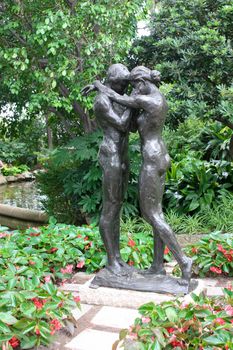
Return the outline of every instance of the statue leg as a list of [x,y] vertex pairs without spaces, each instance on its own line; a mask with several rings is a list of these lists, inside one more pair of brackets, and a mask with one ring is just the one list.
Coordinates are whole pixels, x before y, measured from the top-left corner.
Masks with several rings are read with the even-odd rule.
[[[153,261],[150,268],[144,271],[143,270],[143,274],[159,274],[166,275],[166,272],[164,266],[164,252],[165,246],[164,242],[161,238],[155,227],[153,227],[154,244],[153,251]],[[144,186],[143,181],[145,181],[140,178],[144,177],[144,172],[142,167],[141,171],[139,183],[140,203],[141,210],[142,214],[145,210],[144,209]],[[163,216],[162,208],[161,204],[162,200],[162,198],[161,194],[163,193],[165,182],[165,174],[160,175],[160,180],[161,190],[159,194],[158,192],[158,196],[160,193],[160,198],[158,198],[158,209],[160,213],[161,216]],[[151,224],[150,220],[146,219],[146,215],[143,215],[147,222]]]
[[174,233],[170,227],[166,222],[163,215],[161,205],[161,201],[163,189],[163,185],[161,182],[161,176],[160,176],[156,166],[150,163],[148,167],[144,165],[141,172],[140,183],[140,202],[142,214],[146,221],[148,221],[152,226],[154,231],[159,235],[161,240],[166,244],[174,256],[180,266],[182,273],[182,277],[181,284],[187,284],[190,279],[191,275],[192,263],[192,259],[187,257],[182,251]]
[[106,267],[116,274],[119,275],[127,274],[125,267],[126,263],[122,262],[120,258],[119,235],[120,237],[120,212],[122,205],[122,165],[118,155],[109,157],[109,159],[103,161],[103,157],[101,157],[101,163],[103,171],[103,206],[100,219],[99,227],[101,236],[103,240],[106,250],[107,254],[108,262]]

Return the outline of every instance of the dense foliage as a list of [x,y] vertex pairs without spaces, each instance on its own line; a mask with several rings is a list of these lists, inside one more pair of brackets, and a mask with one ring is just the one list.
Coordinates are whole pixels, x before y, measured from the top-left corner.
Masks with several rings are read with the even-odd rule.
[[113,348],[116,349],[119,342],[124,350],[138,349],[143,350],[171,350],[169,349],[209,350],[213,349],[220,350],[230,350],[233,346],[232,324],[233,308],[233,296],[232,285],[229,289],[224,289],[224,298],[209,298],[202,294],[199,296],[192,294],[193,301],[189,302],[182,302],[179,300],[164,302],[158,306],[151,302],[140,307],[139,312],[141,315],[128,330],[122,330],[120,334],[120,340],[116,342]]
[[215,276],[220,275],[232,277],[233,275],[233,234],[222,234],[219,232],[215,232],[211,234],[204,237],[197,243],[186,248],[187,254],[193,258],[194,264],[194,273],[199,276]]
[[[49,121],[54,127],[54,133],[58,139],[68,140],[76,134],[91,131],[95,125],[88,114],[87,107],[91,106],[91,99],[83,100],[80,91],[85,85],[93,81],[97,76],[101,79],[105,74],[106,69],[111,63],[123,61],[125,57],[136,32],[136,18],[142,14],[147,4],[147,1],[136,0],[132,1],[124,0],[114,2],[107,0],[101,0],[97,2],[69,0],[22,1],[12,0],[3,0],[0,6],[0,43],[1,47],[0,58],[1,77],[0,84],[1,95],[0,100],[0,109],[9,103],[15,107],[14,116],[19,123],[23,111],[30,120],[39,114],[41,118],[49,117]],[[3,124],[8,122],[12,125],[13,121],[4,119],[2,123],[5,130],[10,126]],[[22,130],[24,126],[20,123]]]
[[[175,131],[165,127],[164,136],[172,161],[171,168],[167,171],[166,186],[164,196],[164,209],[167,214],[172,211],[181,215],[185,213],[189,215],[200,214],[205,214],[207,209],[214,212],[219,203],[223,201],[223,197],[230,198],[230,194],[233,190],[233,168],[226,151],[229,144],[229,127],[222,128],[220,123],[207,125],[199,119],[191,118],[182,123]],[[45,206],[50,215],[54,215],[60,221],[68,223],[79,223],[88,222],[93,219],[97,220],[101,209],[101,180],[102,174],[98,162],[98,151],[102,136],[100,131],[75,139],[66,146],[57,150],[45,165],[46,173],[39,176],[40,187],[48,197]],[[130,173],[128,189],[123,208],[123,217],[137,217],[140,213],[138,201],[138,177],[141,163],[140,146],[137,134],[131,134],[130,139],[129,155],[130,163]],[[230,199],[225,210],[232,204]],[[224,223],[220,218],[219,225]],[[217,228],[212,226],[210,231]]]
[[[232,48],[233,18],[233,4],[231,0],[195,0],[191,1],[181,0],[162,0],[157,2],[157,8],[151,20],[151,35],[135,42],[130,58],[132,66],[143,64],[161,71],[170,107],[169,116],[170,125],[177,126],[178,122],[188,117],[196,117],[208,120],[213,119],[219,121],[233,130],[233,111],[232,107],[233,91],[233,52]],[[231,152],[233,152],[233,136],[231,142]]]
[[[38,230],[34,229],[29,230],[25,235],[17,231],[9,232],[4,227],[0,227],[0,323],[0,347],[7,349],[17,348],[19,344],[21,349],[28,349],[41,344],[48,345],[53,339],[53,335],[64,326],[69,324],[71,318],[71,310],[79,304],[80,299],[77,297],[73,299],[72,295],[63,293],[55,286],[49,271],[49,260],[47,263],[43,260],[43,256],[38,255],[39,251],[37,248],[35,240],[40,234]],[[46,255],[46,249],[44,249],[44,255]]]
[[[61,222],[80,224],[92,220],[97,220],[101,209],[102,177],[102,172],[98,163],[98,152],[100,143],[102,139],[102,133],[98,131],[94,133],[76,138],[66,146],[56,150],[45,165],[46,172],[39,175],[38,179],[42,192],[46,194],[48,198],[45,202],[45,207],[49,214],[55,216]],[[132,136],[130,143],[130,149],[131,171],[129,181],[128,190],[123,209],[123,214],[128,216],[138,214],[137,191],[137,181],[140,163],[140,156],[138,143],[136,138]]]

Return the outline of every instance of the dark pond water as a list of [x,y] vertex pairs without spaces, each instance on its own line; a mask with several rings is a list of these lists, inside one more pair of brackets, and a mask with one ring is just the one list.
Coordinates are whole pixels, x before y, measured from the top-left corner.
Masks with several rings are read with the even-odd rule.
[[42,202],[45,197],[41,194],[34,181],[32,182],[28,182],[17,182],[5,185],[0,185],[0,203],[18,207],[31,209],[38,210],[44,210]]

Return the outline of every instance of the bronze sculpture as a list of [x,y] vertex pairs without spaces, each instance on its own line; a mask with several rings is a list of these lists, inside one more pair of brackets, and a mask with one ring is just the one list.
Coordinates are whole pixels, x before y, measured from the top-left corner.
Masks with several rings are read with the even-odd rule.
[[[163,141],[161,135],[167,111],[167,104],[165,99],[155,84],[159,82],[161,74],[157,71],[152,71],[144,66],[140,66],[133,69],[130,74],[129,79],[133,87],[132,96],[122,95],[97,81],[96,81],[92,87],[86,88],[85,92],[92,90],[95,88],[110,99],[130,109],[138,110],[139,112],[136,118],[139,133],[141,141],[141,148],[143,161],[140,174],[139,184],[140,206],[141,212],[146,221],[150,223],[153,228],[154,236],[154,260],[150,269],[145,271],[139,272],[131,271],[124,267],[123,270],[127,271],[125,279],[115,277],[103,270],[97,276],[92,285],[101,285],[140,290],[181,293],[187,293],[189,289],[190,283],[192,264],[192,259],[184,255],[171,228],[165,221],[162,209],[162,200],[164,188],[165,174],[170,163],[170,159]],[[182,279],[175,279],[164,275],[163,258],[165,243],[173,254],[181,269],[182,273]]]

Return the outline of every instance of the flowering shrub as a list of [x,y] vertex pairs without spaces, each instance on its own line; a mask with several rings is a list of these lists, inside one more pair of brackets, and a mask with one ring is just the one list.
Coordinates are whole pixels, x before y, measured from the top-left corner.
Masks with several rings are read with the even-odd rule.
[[40,278],[36,276],[29,278],[22,276],[11,266],[6,271],[4,276],[0,277],[0,346],[8,345],[7,349],[17,348],[19,344],[21,349],[28,349],[41,344],[47,345],[51,342],[56,331],[60,329],[67,324],[72,309],[79,304],[80,299],[74,299],[71,295],[58,291],[57,287],[51,282],[45,283],[41,283]]
[[[51,223],[47,227],[33,228],[29,228],[23,233],[17,230],[10,233],[5,229],[0,230],[0,246],[4,259],[10,259],[10,262],[15,265],[22,275],[31,277],[35,274],[42,277],[46,280],[58,278],[63,279],[70,277],[75,270],[85,269],[89,273],[96,271],[105,266],[106,260],[106,255],[104,247],[98,228],[84,226],[80,227],[62,224],[55,224]],[[125,261],[138,268],[146,268],[150,266],[153,258],[153,237],[140,232],[135,234],[133,238],[128,234],[123,234],[121,238],[121,254]],[[171,255],[167,248],[165,250],[165,261],[171,261]],[[0,273],[2,264],[0,260]]]
[[194,264],[194,273],[202,277],[205,276],[221,276],[221,275],[230,277],[233,276],[233,234],[223,234],[219,232],[215,232],[203,237],[198,243],[188,246],[186,249],[187,254],[193,258]]
[[121,331],[120,336],[120,340],[114,344],[113,349],[116,349],[120,342],[123,350],[158,350],[163,349],[168,350],[173,349],[180,350],[184,349],[195,350],[209,350],[213,349],[218,350],[228,350],[233,349],[233,336],[232,332],[233,316],[233,292],[229,289],[224,290],[225,295],[223,299],[209,298],[202,294],[199,296],[192,294],[193,302],[187,304],[178,300],[165,302],[157,306],[151,302],[140,307],[139,311],[142,316],[136,319],[133,326],[126,330]]

